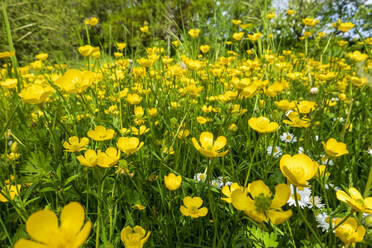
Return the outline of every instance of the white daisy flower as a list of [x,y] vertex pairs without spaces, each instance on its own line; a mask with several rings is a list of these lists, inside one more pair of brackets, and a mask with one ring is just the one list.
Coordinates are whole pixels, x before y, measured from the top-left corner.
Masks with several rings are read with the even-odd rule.
[[224,183],[226,184],[224,185],[230,186],[234,183],[230,181],[228,181]]
[[313,94],[317,94],[319,90],[317,87],[314,87],[310,89],[310,93]]
[[280,137],[280,139],[282,142],[289,143],[293,143],[297,142],[297,138],[292,134],[288,132],[283,133]]
[[319,135],[315,135],[315,140],[318,141],[319,139]]
[[319,196],[313,196],[311,197],[310,198],[310,208],[315,207],[321,209],[323,209],[325,206],[326,205],[322,203],[322,198]]
[[300,154],[304,154],[304,148],[303,147],[299,147],[298,150],[299,155]]
[[323,212],[317,215],[316,216],[316,220],[318,224],[317,227],[321,228],[323,233],[328,231],[330,226],[329,221],[329,217],[326,212]]
[[[309,188],[304,187],[301,191],[298,187],[296,191],[297,193],[297,197],[298,203],[301,208],[310,207],[311,205],[310,196],[311,198],[311,189]],[[291,191],[291,195],[287,202],[289,206],[296,206],[296,203],[294,193],[294,189],[293,185],[290,185]]]
[[369,148],[367,152],[371,157],[372,155],[372,148]]
[[278,157],[282,155],[282,152],[279,146],[275,146],[273,150],[273,146],[268,146],[267,149],[267,154],[269,155],[273,155],[274,157]]
[[336,186],[333,185],[335,184],[330,183],[328,184],[324,184],[325,189],[327,189],[327,190],[331,188],[332,189],[336,191],[340,190],[340,188]]
[[199,182],[205,182],[206,178],[207,178],[207,174],[205,173],[198,173],[194,176],[194,180],[198,181]]
[[343,121],[344,123],[344,118],[342,117],[337,117],[332,119],[335,121],[338,121],[342,123]]
[[222,178],[216,178],[218,179],[214,179],[211,181],[211,185],[217,188],[222,188],[222,187],[224,184],[222,180]]
[[321,165],[328,165],[333,166],[334,164],[334,162],[326,157],[325,155],[321,155],[320,162]]

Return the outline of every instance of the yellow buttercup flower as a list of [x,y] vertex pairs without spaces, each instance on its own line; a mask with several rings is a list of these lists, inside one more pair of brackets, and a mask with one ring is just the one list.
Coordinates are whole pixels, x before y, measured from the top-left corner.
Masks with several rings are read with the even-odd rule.
[[[349,217],[348,219],[335,229],[335,236],[341,239],[341,241],[345,243],[348,247],[351,243],[361,242],[363,239],[366,232],[366,230],[363,226],[358,224],[357,220],[353,217]],[[335,224],[336,227],[342,220],[343,219],[336,219]]]
[[53,93],[53,88],[36,83],[34,83],[23,89],[22,90],[19,94],[23,101],[30,104],[39,104],[43,103],[47,101],[49,96]]
[[297,106],[298,109],[300,113],[304,114],[308,114],[309,113],[315,109],[317,105],[316,103],[311,101],[303,100],[302,102],[301,100]]
[[0,84],[3,88],[12,89],[16,88],[17,86],[18,81],[17,79],[7,78],[9,79],[4,80],[6,81],[0,82]]
[[150,26],[146,25],[142,27],[140,27],[140,31],[144,33],[148,33],[149,31],[149,27]]
[[90,45],[84,45],[86,46],[82,46],[78,48],[79,53],[85,57],[87,57],[91,55],[94,50],[94,49],[95,48]]
[[137,94],[128,94],[126,98],[126,100],[129,104],[133,105],[137,105],[138,104],[142,101],[142,97],[141,97]]
[[358,50],[355,51],[351,53],[348,53],[347,56],[351,59],[357,62],[361,62],[367,59],[368,57],[368,55],[364,53],[362,53]]
[[283,100],[279,101],[274,101],[275,106],[276,106],[283,111],[286,111],[294,109],[296,106],[295,102],[291,101],[290,103],[288,100]]
[[289,9],[287,10],[287,14],[291,16],[297,13],[296,12],[296,11]]
[[233,19],[232,22],[234,25],[239,25],[243,22],[241,20]]
[[243,23],[239,25],[241,27],[239,28],[245,29],[249,28],[253,25],[250,23],[244,23],[243,25]]
[[89,139],[85,137],[81,138],[80,142],[79,143],[79,139],[77,136],[73,136],[69,138],[68,143],[66,140],[63,144],[64,148],[69,152],[79,152],[87,149],[84,147],[87,146],[89,142]]
[[310,126],[310,120],[307,118],[300,118],[299,113],[297,112],[291,112],[288,116],[288,118],[291,120],[283,120],[283,123],[287,124],[293,127],[297,127],[301,128],[304,127],[306,128]]
[[253,35],[249,35],[248,33],[248,39],[252,41],[256,41],[260,39],[261,38],[263,34],[261,33],[254,33]]
[[264,117],[260,116],[262,117],[251,117],[248,122],[249,126],[256,131],[260,133],[266,133],[275,132],[279,127],[279,125],[275,122],[270,122],[270,120],[268,118]]
[[8,196],[11,200],[14,200],[15,196],[19,194],[21,187],[21,185],[14,185],[6,184],[2,190],[0,192],[0,202],[8,202],[8,198],[4,196]]
[[372,197],[363,198],[363,197],[357,189],[353,187],[352,187],[348,189],[348,194],[341,190],[337,190],[336,195],[337,199],[349,205],[356,211],[365,213],[372,214]]
[[303,23],[308,26],[314,26],[319,23],[319,20],[314,20],[314,18],[304,18],[306,19],[302,19]]
[[221,190],[221,192],[227,197],[222,197],[221,199],[226,202],[228,203],[232,203],[232,200],[231,196],[234,191],[238,189],[242,189],[244,188],[237,183],[234,183],[229,186],[230,185],[225,185]]
[[138,138],[136,137],[120,137],[117,143],[117,147],[128,156],[135,153],[136,152],[141,149],[144,144],[144,142],[140,142]]
[[158,113],[158,112],[157,108],[150,108],[152,109],[148,109],[147,113],[148,111],[148,113],[151,117],[155,117]]
[[79,94],[86,90],[93,82],[93,81],[95,77],[94,73],[89,71],[82,71],[74,69],[68,69],[65,74],[57,79],[54,83],[60,88],[65,91],[69,93]]
[[111,140],[115,135],[115,131],[112,129],[107,129],[103,126],[99,125],[100,126],[96,126],[94,130],[89,130],[87,134],[89,138],[90,138],[96,141],[100,141]]
[[94,150],[88,149],[90,150],[85,151],[84,156],[82,155],[77,156],[78,161],[84,166],[91,167],[93,167],[97,165],[97,154]]
[[287,179],[290,183],[297,187],[305,187],[308,185],[308,181],[314,177],[318,171],[318,163],[312,160],[311,158],[304,154],[297,154],[293,156],[286,154],[281,157],[280,163],[280,169],[282,173]]
[[260,223],[267,222],[269,221],[275,225],[278,225],[284,222],[292,216],[292,210],[283,211],[281,207],[285,205],[289,198],[291,193],[289,185],[285,184],[280,184],[276,185],[275,190],[275,194],[273,197],[269,187],[261,180],[258,180],[253,182],[248,185],[248,190],[237,189],[232,192],[231,196],[232,204],[236,209],[246,212],[244,213],[254,220]]
[[15,51],[6,51],[4,52],[0,52],[0,59],[3,58],[7,58],[11,57],[15,55]]
[[200,32],[200,29],[190,29],[188,32],[189,35],[194,38],[198,37]]
[[227,154],[228,150],[227,150],[223,152],[218,151],[225,147],[227,141],[225,136],[219,136],[214,142],[214,138],[212,133],[208,132],[201,132],[199,141],[200,139],[201,147],[198,142],[195,138],[192,138],[192,142],[195,148],[204,155],[211,158],[216,157],[221,157]]
[[207,53],[210,49],[210,46],[208,45],[201,45],[200,47],[200,51],[203,53]]
[[117,42],[116,44],[119,50],[121,51],[125,50],[123,49],[128,45],[125,43],[121,43]]
[[89,20],[89,23],[87,23],[91,26],[96,26],[98,24],[99,20],[99,19],[95,17],[91,17]]
[[208,209],[205,207],[201,207],[203,203],[203,200],[199,197],[194,197],[186,196],[183,200],[183,204],[185,205],[181,205],[180,209],[181,213],[185,216],[189,216],[193,218],[197,218],[206,216],[208,212]]
[[38,54],[34,57],[36,57],[36,59],[43,61],[44,61],[48,58],[48,54],[46,53],[42,53]]
[[120,158],[120,151],[113,147],[108,147],[105,152],[98,151],[97,156],[97,164],[98,166],[106,168],[111,167],[117,164]]
[[139,129],[135,127],[133,127],[132,126],[131,131],[133,135],[137,135],[139,136],[144,134],[148,132],[149,131],[151,130],[144,125],[141,125],[139,128]]
[[349,153],[346,147],[346,144],[342,142],[337,142],[337,140],[333,138],[330,138],[326,143],[322,142],[323,147],[327,154],[331,157],[338,157]]
[[276,14],[274,13],[269,13],[268,15],[267,13],[267,18],[270,19],[271,19],[275,18]]
[[244,34],[244,32],[236,32],[238,33],[233,33],[232,38],[238,41],[239,41],[243,38]]
[[178,190],[176,189],[180,188],[182,182],[182,178],[181,176],[177,176],[173,173],[170,173],[166,176],[164,176],[164,182],[167,189],[173,191]]
[[150,231],[146,233],[146,232],[142,227],[137,225],[133,228],[129,226],[124,227],[121,232],[121,240],[123,241],[126,248],[142,248],[144,244],[148,239],[151,233]]
[[171,42],[175,47],[178,47],[180,43],[180,41],[179,40],[176,40]]
[[84,224],[85,215],[84,209],[79,202],[71,202],[65,206],[62,210],[60,218],[60,224],[58,223],[58,219],[55,213],[50,210],[41,210],[32,214],[28,219],[26,223],[26,229],[28,233],[33,240],[22,239],[18,240],[14,247],[17,248],[44,247],[73,248],[77,248],[81,247],[88,237],[92,226],[91,222],[89,221]]
[[349,22],[345,23],[340,23],[338,26],[338,30],[344,33],[348,31],[354,27],[355,25],[353,23]]

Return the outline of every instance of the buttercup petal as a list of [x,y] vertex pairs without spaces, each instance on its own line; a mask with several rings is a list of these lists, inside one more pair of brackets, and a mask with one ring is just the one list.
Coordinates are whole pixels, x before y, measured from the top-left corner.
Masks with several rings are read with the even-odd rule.
[[18,240],[16,244],[15,243],[14,248],[48,248],[47,246],[39,243],[37,243],[33,241],[25,239],[21,239],[19,240]]
[[58,232],[58,219],[56,215],[53,211],[49,210],[40,210],[40,211],[33,213],[28,219],[26,223],[26,229],[31,238],[37,241],[44,243],[48,243],[48,242],[52,237],[53,239],[54,234]]
[[84,223],[85,216],[84,211],[84,209],[79,202],[72,202],[68,204],[63,208],[63,209],[60,216],[61,224],[61,228],[66,229],[64,230],[69,230],[75,235],[79,233]]
[[213,146],[214,138],[212,133],[208,132],[202,132],[200,135],[200,142],[202,147],[206,149],[214,147]]
[[275,193],[274,197],[272,201],[271,207],[277,209],[281,208],[282,206],[286,204],[289,198],[291,193],[290,188],[290,186],[286,184],[277,184],[275,188]]

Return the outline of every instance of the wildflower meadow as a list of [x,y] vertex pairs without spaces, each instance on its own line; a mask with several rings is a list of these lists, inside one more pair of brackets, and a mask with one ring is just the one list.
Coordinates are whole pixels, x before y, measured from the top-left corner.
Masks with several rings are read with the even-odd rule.
[[[245,1],[257,8],[256,20],[223,13],[224,22],[210,15],[207,20],[215,24],[189,23],[173,30],[167,38],[157,39],[156,23],[145,21],[129,35],[116,38],[114,24],[103,25],[100,15],[81,16],[76,39],[80,44],[69,47],[73,54],[64,59],[53,55],[57,47],[48,51],[18,50],[17,43],[26,40],[15,38],[11,13],[17,5],[7,5],[7,1],[1,1],[3,39],[8,43],[1,45],[0,63],[0,247],[31,248],[125,247],[130,248],[153,247],[185,248],[192,247],[317,247],[372,247],[372,43],[371,30],[363,31],[356,19],[339,18],[326,24],[322,16],[307,14],[291,5],[281,10],[270,1]],[[223,8],[220,0],[216,8]],[[305,5],[312,1],[299,1]]]

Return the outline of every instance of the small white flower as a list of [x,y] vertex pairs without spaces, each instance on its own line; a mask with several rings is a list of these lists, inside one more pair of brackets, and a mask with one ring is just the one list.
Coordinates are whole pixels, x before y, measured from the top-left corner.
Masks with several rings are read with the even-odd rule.
[[217,188],[222,188],[222,187],[224,184],[221,178],[216,178],[218,179],[214,179],[211,181],[211,185]]
[[234,183],[233,182],[229,181],[228,181],[224,184],[230,186]]
[[329,217],[326,212],[323,212],[317,215],[316,216],[316,220],[318,223],[317,227],[321,228],[322,229],[322,233],[323,232],[329,231],[328,230],[330,226],[329,221]]
[[342,117],[337,117],[333,118],[334,121],[338,121],[342,123],[343,121],[344,123],[344,118]]
[[[309,188],[304,187],[301,191],[298,187],[296,191],[297,193],[297,199],[298,203],[301,208],[310,207],[311,207],[311,203],[310,199],[312,190]],[[294,193],[294,189],[293,185],[290,185],[291,191],[291,195],[287,202],[289,206],[296,206],[296,203]]]
[[371,157],[372,155],[372,148],[369,148],[367,152]]
[[315,140],[318,141],[319,139],[319,135],[315,135]]
[[333,166],[334,164],[334,162],[326,157],[325,155],[321,155],[320,162],[321,165],[328,165]]
[[310,89],[310,93],[313,94],[317,94],[319,90],[317,87],[314,87]]
[[327,189],[327,190],[331,188],[336,191],[340,190],[340,188],[336,186],[333,185],[335,184],[330,183],[328,184],[324,184],[325,189]]
[[267,149],[267,154],[269,155],[273,155],[274,157],[278,157],[282,155],[282,152],[279,146],[275,146],[274,150],[273,147],[274,146],[268,146]]
[[300,154],[304,154],[304,148],[303,147],[299,147],[298,150],[299,155]]
[[292,134],[288,132],[283,133],[280,137],[280,140],[286,143],[293,143],[297,142],[297,138]]
[[311,205],[310,207],[315,207],[321,209],[323,209],[325,206],[326,205],[322,203],[322,198],[319,196],[312,196],[314,197],[310,197],[310,201]]
[[205,182],[206,178],[207,178],[207,174],[205,173],[198,173],[194,176],[194,180],[198,181],[199,182]]

